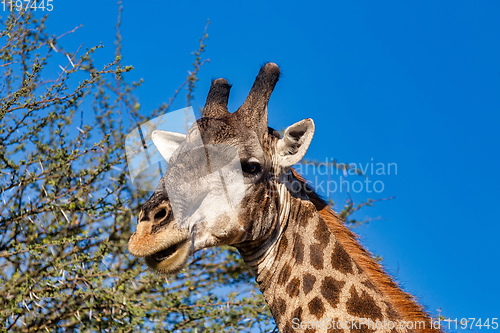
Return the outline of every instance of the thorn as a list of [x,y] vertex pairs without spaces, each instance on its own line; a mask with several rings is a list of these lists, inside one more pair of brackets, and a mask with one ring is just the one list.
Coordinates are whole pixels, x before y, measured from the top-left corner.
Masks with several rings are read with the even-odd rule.
[[72,58],[68,55],[70,54],[66,54],[67,57],[73,68],[75,68],[75,66],[71,59]]
[[49,41],[49,44],[53,50],[57,53],[59,52],[57,48],[56,48],[52,42],[53,41]]

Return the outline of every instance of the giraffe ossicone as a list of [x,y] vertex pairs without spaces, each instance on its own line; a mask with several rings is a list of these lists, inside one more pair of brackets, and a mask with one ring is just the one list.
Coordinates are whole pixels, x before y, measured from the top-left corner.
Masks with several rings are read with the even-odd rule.
[[[129,240],[129,250],[134,256],[143,257],[152,269],[167,274],[176,273],[184,267],[190,254],[207,247],[226,245],[235,246],[253,272],[281,332],[403,332],[416,331],[435,332],[429,317],[409,294],[404,293],[362,247],[340,219],[291,167],[304,157],[314,134],[314,122],[307,118],[288,127],[282,137],[267,124],[268,101],[279,78],[279,67],[275,64],[269,63],[261,68],[245,101],[237,111],[230,113],[227,108],[230,86],[224,78],[213,81],[202,114],[185,136],[169,132],[155,131],[151,137],[162,155],[168,162],[168,168],[153,194],[144,204],[139,215],[136,231]],[[374,324],[383,322],[395,324],[381,327]],[[322,326],[309,326],[316,322],[330,323]],[[420,328],[404,326],[403,323],[412,323]]]

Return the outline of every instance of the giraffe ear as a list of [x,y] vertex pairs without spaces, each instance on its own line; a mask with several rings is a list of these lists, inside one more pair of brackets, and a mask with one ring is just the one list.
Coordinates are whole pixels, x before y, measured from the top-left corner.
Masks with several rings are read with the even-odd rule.
[[285,131],[283,138],[278,141],[277,148],[280,160],[279,162],[282,167],[288,167],[299,162],[304,156],[309,146],[314,134],[314,124],[313,119],[307,118],[288,127]]
[[156,147],[162,156],[168,163],[170,159],[174,152],[178,147],[185,139],[186,135],[178,133],[159,130],[152,131],[151,137]]

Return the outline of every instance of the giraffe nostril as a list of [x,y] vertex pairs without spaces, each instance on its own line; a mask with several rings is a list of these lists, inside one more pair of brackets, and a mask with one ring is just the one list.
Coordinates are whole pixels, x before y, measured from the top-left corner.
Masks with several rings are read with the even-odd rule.
[[154,216],[155,221],[163,218],[167,215],[167,213],[165,209],[162,209],[158,211]]

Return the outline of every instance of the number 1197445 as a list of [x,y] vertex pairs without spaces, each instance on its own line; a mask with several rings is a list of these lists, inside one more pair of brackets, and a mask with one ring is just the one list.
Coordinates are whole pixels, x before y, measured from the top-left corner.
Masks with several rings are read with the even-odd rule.
[[10,11],[17,11],[26,10],[30,9],[35,11],[39,10],[40,11],[52,11],[53,7],[52,0],[1,0],[3,11],[9,10]]

